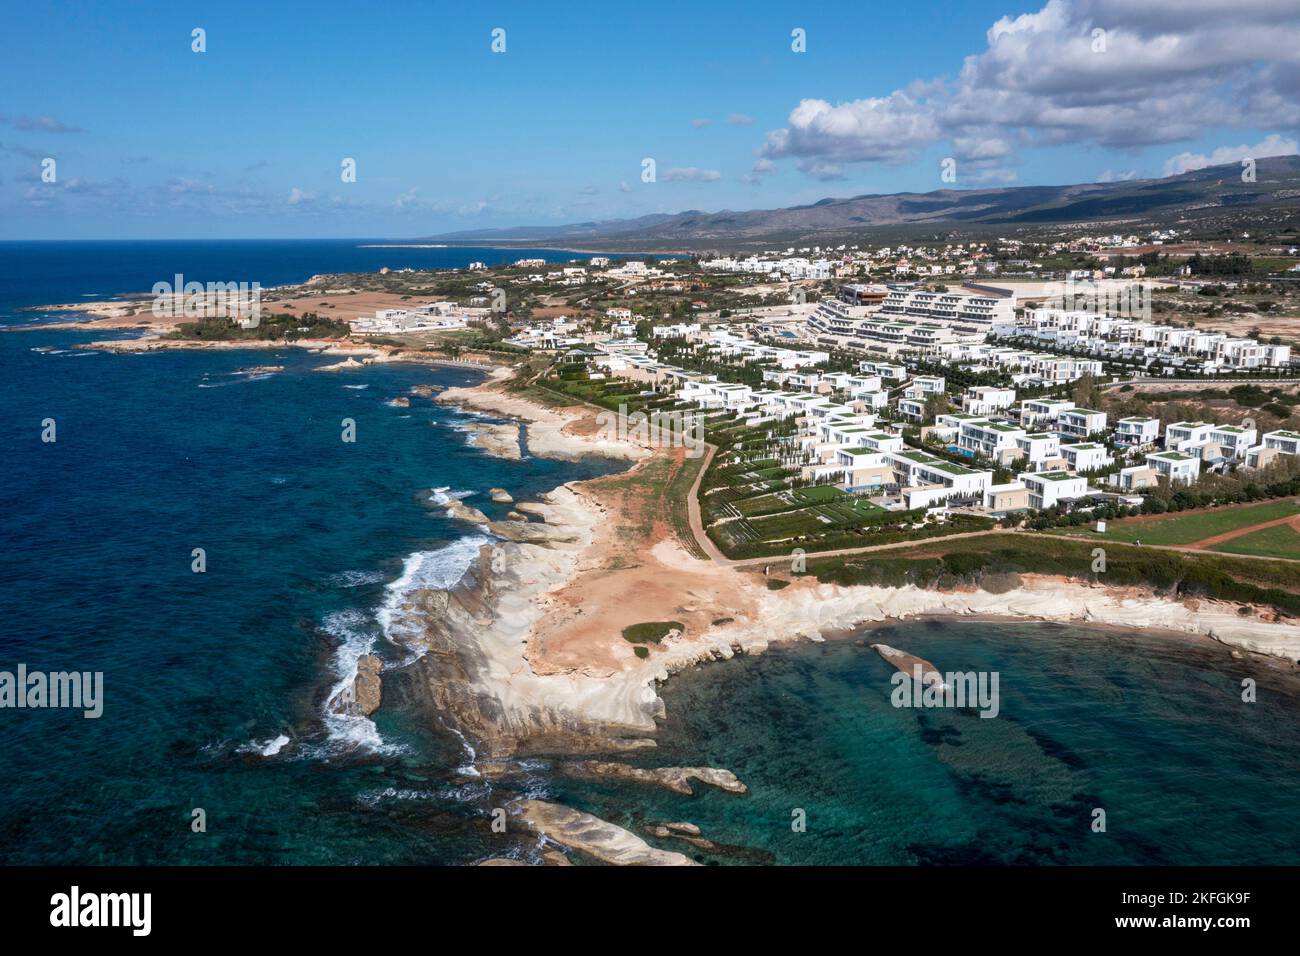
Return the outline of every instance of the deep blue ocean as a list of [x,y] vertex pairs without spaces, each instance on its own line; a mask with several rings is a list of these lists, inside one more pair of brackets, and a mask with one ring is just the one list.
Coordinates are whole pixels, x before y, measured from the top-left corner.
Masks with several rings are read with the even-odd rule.
[[[71,348],[104,333],[0,330],[0,669],[103,671],[104,716],[90,721],[74,710],[0,710],[0,863],[280,864],[468,863],[492,855],[534,856],[533,841],[490,832],[490,810],[520,791],[562,800],[637,830],[649,821],[690,820],[721,847],[713,852],[655,840],[711,863],[1267,864],[1300,862],[1300,690],[1291,672],[1230,658],[1225,649],[1145,636],[1046,625],[916,622],[890,628],[882,638],[951,670],[998,670],[1002,694],[1000,718],[891,707],[888,665],[851,639],[788,647],[679,674],[662,688],[669,715],[656,750],[637,762],[728,767],[752,788],[745,798],[710,790],[691,798],[637,786],[582,783],[553,774],[545,760],[528,760],[515,778],[491,785],[472,773],[465,744],[396,701],[369,720],[328,716],[325,704],[367,649],[396,664],[404,653],[385,638],[404,589],[455,578],[475,544],[429,497],[434,488],[498,515],[485,490],[502,485],[519,499],[618,467],[604,462],[502,461],[466,445],[462,414],[415,397],[407,409],[389,404],[415,385],[470,383],[475,371],[389,364],[331,375],[311,370],[332,360],[293,350],[110,355]],[[358,250],[355,242],[0,243],[0,326],[56,319],[18,308],[144,290],[178,272],[198,281],[297,282],[319,272],[408,266],[433,268],[520,258],[518,249]],[[1259,680],[1258,703],[1241,703],[1241,678]],[[341,419],[357,421],[357,442],[340,441]],[[192,549],[205,549],[207,573],[191,572]],[[41,442],[42,420],[56,420],[57,442]],[[1106,833],[1091,831],[1094,808],[1107,811]],[[253,365],[284,365],[278,375],[241,372]],[[207,832],[191,832],[194,809],[205,811]]]

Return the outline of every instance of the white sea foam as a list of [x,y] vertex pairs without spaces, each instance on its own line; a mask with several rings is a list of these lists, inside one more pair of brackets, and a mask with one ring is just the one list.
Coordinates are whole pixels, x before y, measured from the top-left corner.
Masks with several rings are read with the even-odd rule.
[[360,749],[380,753],[396,752],[400,749],[386,745],[372,720],[365,716],[335,712],[336,703],[353,689],[357,675],[359,658],[371,652],[377,637],[373,623],[367,615],[355,609],[348,609],[327,614],[322,623],[322,629],[340,641],[335,653],[333,668],[336,680],[327,695],[323,718],[332,750],[351,750]]
[[240,753],[255,753],[264,757],[276,756],[291,741],[287,735],[281,734],[263,741],[253,740],[234,749]]
[[436,505],[447,505],[453,500],[461,500],[476,494],[472,491],[452,491],[449,486],[443,486],[432,489],[429,500]]
[[265,743],[261,750],[262,756],[272,756],[279,753],[290,740],[288,736],[282,734],[271,740]]
[[388,787],[381,790],[367,792],[358,795],[357,800],[364,805],[373,807],[384,801],[429,800],[436,799],[438,795],[435,791]]
[[369,384],[348,384],[341,387],[352,390],[363,390],[369,388]]
[[[322,717],[327,729],[328,741],[323,751],[311,748],[310,755],[328,756],[342,751],[363,750],[376,753],[399,753],[405,748],[384,742],[372,719],[361,715],[337,712],[337,704],[352,692],[357,675],[359,658],[371,653],[380,637],[405,650],[410,656],[401,665],[416,659],[424,652],[417,644],[424,624],[418,613],[406,608],[409,596],[417,590],[449,588],[459,581],[488,539],[479,535],[460,539],[438,549],[416,552],[405,558],[401,575],[386,586],[384,599],[373,617],[357,609],[340,610],[325,616],[321,628],[339,641],[332,663],[335,681],[328,693]],[[342,572],[342,580],[357,580],[351,575],[368,575],[369,571]],[[475,752],[464,742],[472,765]]]
[[405,559],[401,575],[386,586],[384,602],[375,614],[384,635],[389,641],[412,652],[418,657],[423,652],[413,647],[422,633],[423,621],[418,612],[412,612],[405,607],[410,595],[417,590],[438,590],[452,587],[460,580],[478,555],[480,548],[490,540],[485,536],[474,535],[461,538],[441,548],[413,553]]
[[385,576],[382,572],[365,570],[348,570],[327,576],[325,583],[329,586],[343,588],[354,588],[383,581]]

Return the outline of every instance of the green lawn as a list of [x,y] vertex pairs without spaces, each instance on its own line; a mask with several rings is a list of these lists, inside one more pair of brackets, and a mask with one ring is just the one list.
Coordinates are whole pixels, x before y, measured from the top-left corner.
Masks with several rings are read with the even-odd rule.
[[1288,525],[1279,525],[1250,533],[1211,548],[1212,551],[1234,554],[1252,555],[1300,560],[1300,534]]
[[1109,522],[1107,532],[1099,534],[1081,529],[1069,529],[1073,535],[1130,543],[1139,540],[1144,544],[1161,545],[1185,545],[1213,536],[1290,515],[1300,514],[1300,509],[1291,498],[1253,504],[1177,513],[1155,518],[1131,519]]

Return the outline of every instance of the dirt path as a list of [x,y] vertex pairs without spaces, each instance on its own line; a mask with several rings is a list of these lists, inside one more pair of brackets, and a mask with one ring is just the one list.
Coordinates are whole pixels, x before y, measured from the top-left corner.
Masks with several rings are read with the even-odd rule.
[[1288,524],[1295,530],[1300,531],[1300,515],[1290,515],[1215,535],[1180,547],[1187,550],[1205,550],[1257,531],[1281,525]]
[[688,504],[688,518],[691,530],[697,545],[714,563],[726,565],[730,562],[707,534],[703,527],[699,497],[699,488],[717,450],[714,445],[706,445],[705,458],[689,491]]
[[[820,558],[859,554],[899,548],[916,547],[953,540],[999,534],[1017,534],[1022,532],[1002,528],[958,533],[933,537],[909,539],[901,541],[852,548],[806,552],[805,559],[810,560]],[[722,558],[720,563],[733,567],[751,567],[764,564],[778,565],[789,560],[789,555],[778,555],[766,557],[734,560]]]

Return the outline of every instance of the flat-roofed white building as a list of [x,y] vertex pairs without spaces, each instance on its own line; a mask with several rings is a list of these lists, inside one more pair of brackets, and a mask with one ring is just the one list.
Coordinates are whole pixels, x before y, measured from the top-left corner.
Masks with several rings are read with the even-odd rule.
[[1034,509],[1041,510],[1052,507],[1063,500],[1079,498],[1087,493],[1087,482],[1085,478],[1072,475],[1065,471],[1044,471],[1046,472],[1023,473],[1019,478],[1029,490],[1029,506]]
[[1061,414],[1075,407],[1074,402],[1056,399],[1027,399],[1020,403],[1019,420],[1022,426],[1028,429],[1036,428],[1055,423]]
[[1275,449],[1285,455],[1300,455],[1300,433],[1286,430],[1278,430],[1262,435],[1262,443],[1265,448]]
[[1197,481],[1200,471],[1200,458],[1178,451],[1167,450],[1147,454],[1145,459],[1148,467],[1152,468],[1161,476],[1174,483],[1191,484]]
[[896,385],[905,381],[908,376],[906,367],[902,365],[872,360],[859,361],[859,371],[864,374],[875,375]]
[[1015,401],[1015,389],[986,386],[976,386],[967,389],[962,398],[962,408],[966,413],[978,415],[992,415],[1010,408]]
[[1139,447],[1154,443],[1158,440],[1160,431],[1160,419],[1141,417],[1128,417],[1118,421],[1115,433],[1115,440],[1119,444],[1131,447]]
[[1078,444],[1062,444],[1059,449],[1061,455],[1073,471],[1092,471],[1108,467],[1113,463],[1113,459],[1105,445],[1094,443],[1080,443]]
[[1208,441],[1213,445],[1217,445],[1223,452],[1225,457],[1238,461],[1244,460],[1249,449],[1256,444],[1258,435],[1257,429],[1253,427],[1248,428],[1230,425],[1216,425],[1210,433]]
[[1024,430],[1016,426],[984,420],[962,422],[959,431],[957,441],[959,447],[976,455],[995,459],[1002,451],[1019,450],[1018,440],[1026,435]]
[[1084,408],[1075,407],[1062,412],[1057,419],[1057,430],[1066,436],[1085,438],[1098,433],[1104,432],[1107,428],[1107,413]]
[[887,453],[887,460],[894,472],[897,483],[903,487],[905,503],[909,509],[931,506],[953,497],[983,497],[983,490],[991,483],[992,472],[968,468],[919,450],[909,449]]
[[1155,487],[1158,483],[1159,472],[1145,464],[1123,468],[1117,473],[1111,476],[1111,484],[1122,491],[1134,491],[1149,487]]
[[1045,463],[1060,460],[1060,441],[1058,436],[1051,433],[1041,432],[1022,434],[1017,440],[1017,445],[1024,454],[1026,464],[1036,470]]
[[1167,426],[1165,436],[1165,450],[1185,450],[1193,446],[1201,445],[1209,441],[1209,437],[1215,426],[1210,423],[1181,421]]
[[904,390],[903,397],[912,399],[923,400],[934,394],[944,394],[946,385],[945,378],[941,376],[915,376]]

